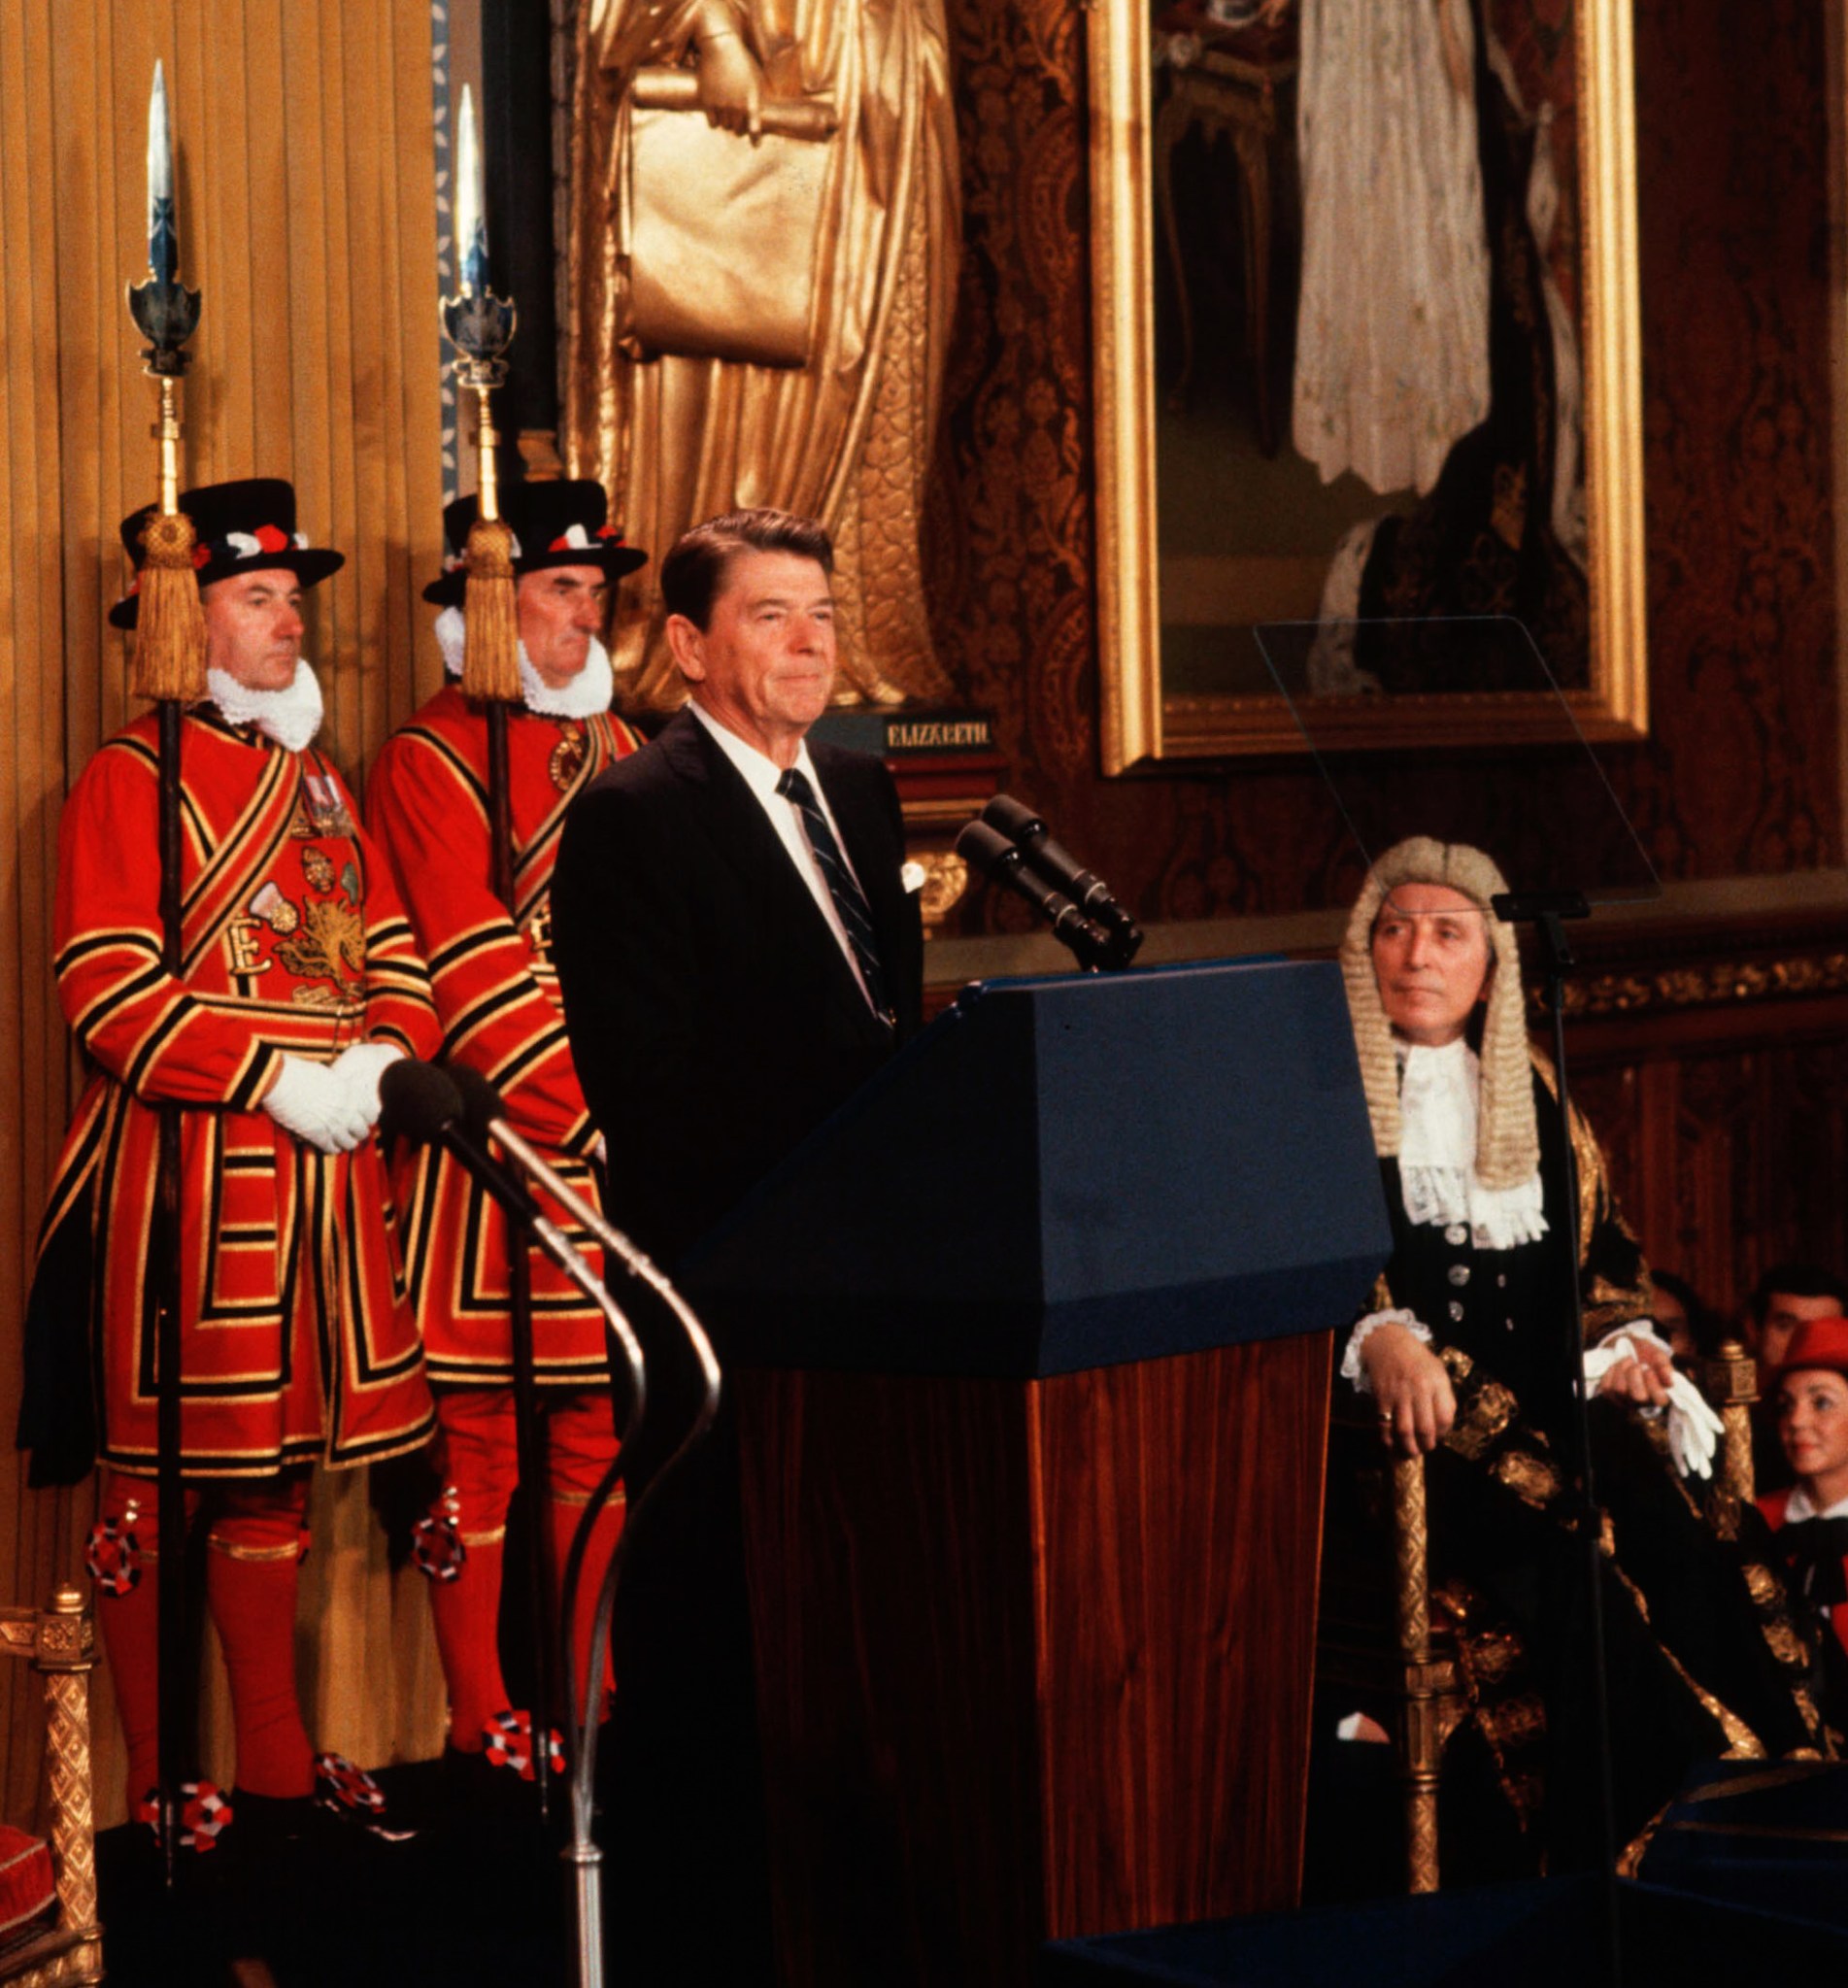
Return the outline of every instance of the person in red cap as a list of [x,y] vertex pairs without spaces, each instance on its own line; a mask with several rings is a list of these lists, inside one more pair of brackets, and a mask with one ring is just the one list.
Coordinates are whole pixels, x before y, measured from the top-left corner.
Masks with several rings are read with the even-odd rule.
[[1829,1629],[1832,1662],[1828,1668],[1837,1717],[1847,1707],[1838,1686],[1848,1682],[1848,1317],[1837,1314],[1811,1319],[1796,1328],[1772,1379],[1770,1398],[1776,1413],[1778,1435],[1794,1480],[1793,1486],[1760,1497],[1758,1506],[1773,1532],[1794,1591],[1803,1596]]
[[[511,915],[492,891],[487,715],[461,692],[466,541],[477,511],[472,494],[446,507],[447,572],[424,592],[442,611],[435,625],[451,681],[385,745],[368,787],[368,821],[393,867],[431,968],[446,1059],[474,1066],[499,1090],[507,1118],[585,1198],[600,1206],[596,1158],[601,1143],[570,1057],[552,955],[549,886],[567,807],[599,772],[635,749],[637,737],[612,714],[613,669],[601,637],[612,585],[646,559],[606,523],[606,494],[594,481],[519,483],[502,491],[502,514],[513,531],[521,704],[510,709],[507,734],[516,908]],[[482,1760],[532,1775],[529,1713],[511,1706],[496,1646],[506,1529],[517,1472],[507,1218],[445,1150],[404,1148],[394,1162],[407,1217],[406,1263],[444,1434],[446,1494],[420,1530],[417,1563],[433,1580],[433,1612],[449,1694],[452,1763]],[[535,1375],[547,1407],[548,1530],[554,1567],[561,1570],[580,1515],[618,1448],[602,1315],[540,1251],[529,1252]],[[622,1525],[620,1493],[587,1555],[573,1637],[577,1678],[585,1677],[594,1598]],[[598,1248],[560,1208],[546,1210],[593,1264]]]
[[[182,1790],[182,1847],[206,1848],[230,1814],[293,1832],[312,1798],[372,1814],[378,1792],[351,1763],[312,1752],[296,1695],[292,1636],[310,1466],[353,1467],[422,1446],[434,1423],[414,1320],[404,1297],[384,1162],[374,1137],[381,1071],[397,1056],[427,1057],[439,1039],[426,973],[386,867],[361,834],[341,778],[314,744],[321,694],[301,651],[303,592],[344,563],[298,533],[291,486],[270,479],[201,487],[179,499],[194,527],[210,696],[182,722],[183,969],[176,978],[161,963],[157,718],[148,712],[104,744],[74,786],[62,814],[54,932],[59,997],[90,1071],[54,1177],[27,1315],[25,1388],[18,1433],[35,1485],[78,1483],[99,1458],[108,1468],[86,1556],[127,1742],[130,1799],[151,1822],[157,1767],[157,1396],[147,1271],[161,1105],[180,1105],[182,1473],[206,1533],[205,1594],[227,1659],[239,1781],[231,1803],[204,1783]],[[137,570],[146,510],[120,527]],[[134,587],[109,619],[136,626]]]

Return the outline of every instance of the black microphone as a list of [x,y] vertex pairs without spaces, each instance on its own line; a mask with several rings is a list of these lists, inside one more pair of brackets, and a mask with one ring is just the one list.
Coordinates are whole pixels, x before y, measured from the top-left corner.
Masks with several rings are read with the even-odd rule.
[[541,1212],[521,1183],[498,1164],[470,1131],[456,1073],[426,1062],[401,1059],[390,1063],[380,1078],[381,1129],[388,1136],[402,1136],[418,1144],[438,1144],[447,1148],[518,1223],[529,1226]]
[[1105,964],[1126,966],[1143,942],[1143,933],[1101,878],[1082,865],[1052,837],[1045,820],[1009,794],[997,794],[986,804],[981,819],[1020,849],[1029,866],[1045,875],[1087,915],[1111,933],[1114,955]]
[[1085,914],[1071,899],[1027,869],[1023,850],[979,819],[966,825],[957,838],[956,852],[981,873],[1022,894],[1049,923],[1053,933],[1088,969],[1115,964],[1115,944],[1110,933]]

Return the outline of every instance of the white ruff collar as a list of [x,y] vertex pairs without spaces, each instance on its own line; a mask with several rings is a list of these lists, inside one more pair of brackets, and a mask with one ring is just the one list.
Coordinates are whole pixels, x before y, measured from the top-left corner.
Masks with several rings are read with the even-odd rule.
[[[518,661],[524,704],[535,715],[563,719],[582,719],[609,712],[614,698],[614,677],[610,655],[601,641],[592,635],[585,667],[564,685],[555,688],[546,684],[531,663],[523,643],[519,643]],[[461,609],[453,606],[445,608],[436,619],[435,630],[448,677],[458,680],[462,672],[466,619]]]
[[227,724],[252,726],[288,751],[301,752],[312,742],[319,728],[323,714],[322,696],[315,673],[304,658],[297,657],[293,682],[283,690],[261,690],[249,687],[219,668],[207,669],[208,694]]
[[1539,1169],[1527,1180],[1503,1191],[1485,1188],[1475,1171],[1480,1075],[1478,1056],[1461,1038],[1440,1048],[1394,1043],[1401,1073],[1400,1103],[1402,1131],[1398,1159],[1404,1209],[1413,1224],[1440,1226],[1468,1225],[1477,1248],[1505,1249],[1540,1239],[1547,1231]]

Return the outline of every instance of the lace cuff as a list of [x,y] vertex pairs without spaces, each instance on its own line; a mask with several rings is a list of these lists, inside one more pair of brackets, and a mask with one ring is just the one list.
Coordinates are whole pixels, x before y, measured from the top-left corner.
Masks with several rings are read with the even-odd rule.
[[1368,1336],[1381,1326],[1392,1324],[1405,1327],[1422,1344],[1430,1345],[1432,1336],[1430,1331],[1409,1309],[1394,1308],[1369,1314],[1359,1321],[1352,1330],[1340,1367],[1340,1376],[1361,1394],[1371,1394],[1372,1388],[1361,1360],[1361,1353]]

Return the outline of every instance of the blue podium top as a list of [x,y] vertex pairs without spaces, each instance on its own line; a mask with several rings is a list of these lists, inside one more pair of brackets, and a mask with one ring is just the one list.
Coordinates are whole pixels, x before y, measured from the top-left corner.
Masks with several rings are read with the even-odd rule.
[[1350,1320],[1390,1253],[1390,1232],[1338,968],[1266,959],[977,983],[769,1176],[691,1253],[682,1280],[729,1361],[740,1365],[1030,1377],[1335,1327]]

